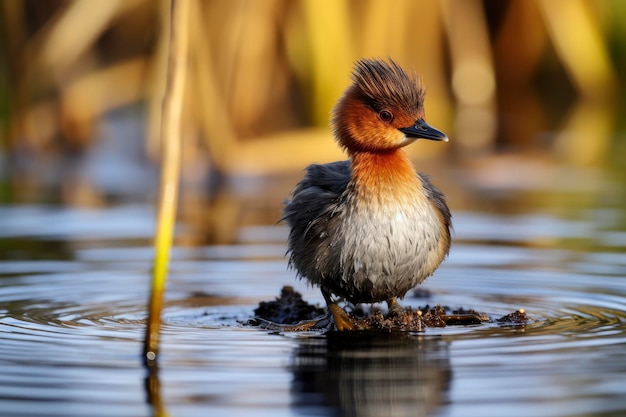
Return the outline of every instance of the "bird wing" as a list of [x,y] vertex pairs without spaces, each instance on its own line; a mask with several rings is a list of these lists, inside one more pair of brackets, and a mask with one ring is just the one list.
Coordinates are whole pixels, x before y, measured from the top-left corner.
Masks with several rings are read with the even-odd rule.
[[324,251],[328,244],[322,243],[334,238],[334,233],[344,211],[343,196],[351,176],[351,166],[350,161],[340,161],[327,164],[315,164],[308,166],[306,175],[296,186],[290,196],[285,202],[281,221],[286,221],[291,227],[287,252],[291,254],[290,265],[295,266],[301,276],[312,275],[318,265],[319,260],[329,258],[328,254],[320,255],[319,251]]
[[320,215],[328,210],[329,206],[338,200],[345,190],[350,179],[351,173],[351,165],[349,160],[323,164],[313,164],[307,167],[307,172],[304,178],[298,183],[285,203],[282,220],[287,222],[292,227],[302,224],[298,220],[304,220],[308,223]]

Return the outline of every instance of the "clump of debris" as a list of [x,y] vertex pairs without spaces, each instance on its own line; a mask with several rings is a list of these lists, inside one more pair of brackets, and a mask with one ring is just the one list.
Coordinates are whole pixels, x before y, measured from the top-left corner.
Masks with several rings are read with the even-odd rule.
[[290,286],[284,286],[279,297],[272,301],[261,301],[258,306],[254,311],[256,317],[275,323],[282,324],[294,324],[306,320],[311,320],[319,317],[325,314],[325,309],[310,304],[302,299],[302,295]]
[[[379,310],[366,310],[362,308],[356,308],[349,315],[356,330],[401,331],[422,331],[428,327],[442,327],[458,325],[479,325],[485,323],[497,323],[501,325],[525,325],[529,320],[525,311],[521,309],[497,319],[493,320],[486,315],[471,309],[452,309],[438,305],[432,307],[427,305],[416,309],[408,308],[384,314]],[[272,301],[262,301],[254,311],[255,317],[246,324],[274,330],[287,331],[328,330],[333,328],[332,318],[327,314],[325,309],[310,304],[303,299],[301,294],[296,291],[290,286],[284,286],[279,297]]]

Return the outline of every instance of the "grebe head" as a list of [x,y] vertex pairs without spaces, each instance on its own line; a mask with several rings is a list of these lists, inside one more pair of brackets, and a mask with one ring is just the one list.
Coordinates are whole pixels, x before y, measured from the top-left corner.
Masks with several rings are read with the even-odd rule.
[[427,124],[424,120],[425,115],[423,106],[425,90],[420,80],[413,74],[408,74],[393,60],[386,61],[378,59],[362,59],[357,62],[352,76],[353,82],[333,109],[331,121],[337,142],[350,153],[361,152],[375,152],[384,153],[407,145],[420,138],[444,141],[448,140],[445,134]]

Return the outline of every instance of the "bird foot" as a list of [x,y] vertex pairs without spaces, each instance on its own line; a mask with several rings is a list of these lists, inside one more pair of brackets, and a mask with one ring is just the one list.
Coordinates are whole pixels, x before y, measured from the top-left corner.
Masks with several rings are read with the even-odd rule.
[[395,304],[389,308],[388,311],[387,315],[390,317],[396,316],[401,314],[407,310],[402,306],[399,304]]
[[388,307],[388,316],[391,317],[396,316],[406,311],[404,307],[398,303],[396,298],[393,298],[387,301]]
[[362,325],[360,327],[358,321],[352,318],[338,305],[334,303],[330,303],[332,304],[328,304],[328,309],[332,316],[336,329],[340,331],[353,330],[358,330],[362,329]]

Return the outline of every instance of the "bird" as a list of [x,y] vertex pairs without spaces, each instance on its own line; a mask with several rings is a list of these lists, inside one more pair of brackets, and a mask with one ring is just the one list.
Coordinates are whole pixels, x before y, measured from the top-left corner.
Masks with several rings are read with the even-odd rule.
[[348,156],[347,160],[307,166],[304,176],[284,202],[282,218],[290,228],[287,251],[289,266],[296,271],[297,276],[320,288],[327,306],[327,314],[337,330],[354,330],[355,322],[338,303],[345,301],[354,304],[387,302],[389,314],[403,310],[397,300],[433,274],[449,253],[451,242],[451,215],[443,194],[431,182],[428,176],[417,172],[403,148],[419,139],[448,142],[448,136],[426,123],[424,107],[425,87],[415,72],[407,72],[392,59],[362,58],[355,63],[351,83],[333,108],[330,121],[335,140]]

